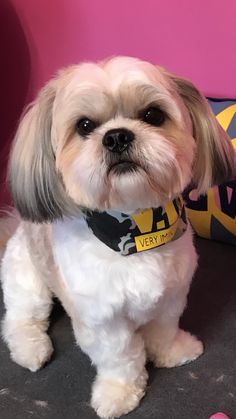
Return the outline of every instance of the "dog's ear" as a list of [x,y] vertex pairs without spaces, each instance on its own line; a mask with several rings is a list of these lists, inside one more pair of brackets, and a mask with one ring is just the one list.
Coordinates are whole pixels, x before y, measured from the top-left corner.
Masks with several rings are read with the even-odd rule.
[[181,78],[171,75],[172,79],[177,87],[178,92],[182,98],[189,112],[192,121],[193,131],[193,137],[195,138],[197,146],[197,151],[194,163],[193,172],[193,182],[200,193],[206,192],[209,187],[218,184],[231,180],[236,174],[236,162],[234,149],[228,136],[216,119],[205,98],[192,83]]
[[40,93],[37,99],[27,109],[21,121],[12,146],[9,165],[8,177],[14,203],[23,218],[35,222],[42,222],[51,221],[61,217],[68,212],[69,199],[66,194],[60,175],[56,171],[54,154],[51,141],[52,111],[53,103],[55,98],[57,81],[52,79]]

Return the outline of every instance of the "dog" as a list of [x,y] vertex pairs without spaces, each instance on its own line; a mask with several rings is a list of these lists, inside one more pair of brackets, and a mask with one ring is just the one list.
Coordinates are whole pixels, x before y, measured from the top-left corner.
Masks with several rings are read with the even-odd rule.
[[191,228],[186,219],[182,193],[191,182],[201,195],[211,186],[232,178],[235,173],[234,152],[225,132],[221,129],[203,96],[193,84],[145,61],[127,57],[116,57],[97,63],[84,63],[61,70],[42,90],[26,111],[21,121],[12,146],[9,164],[9,181],[14,202],[19,214],[18,226],[8,242],[2,263],[2,284],[6,311],[1,330],[14,362],[35,372],[50,359],[53,349],[47,330],[53,295],[58,297],[71,319],[76,342],[96,366],[97,374],[92,387],[91,404],[100,418],[116,418],[133,410],[144,395],[147,379],[145,364],[148,357],[157,367],[175,367],[194,360],[203,353],[203,344],[194,336],[179,328],[179,319],[184,310],[191,281],[197,266],[197,255],[194,247]]

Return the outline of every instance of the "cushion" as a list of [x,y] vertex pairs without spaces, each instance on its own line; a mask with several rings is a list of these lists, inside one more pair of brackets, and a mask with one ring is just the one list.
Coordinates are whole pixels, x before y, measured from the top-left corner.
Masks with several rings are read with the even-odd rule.
[[[210,188],[206,195],[198,197],[195,190],[191,190],[186,193],[185,198],[187,209],[187,214],[192,225],[197,234],[202,237],[221,241],[236,245],[236,180],[228,182],[216,187]],[[227,132],[231,139],[234,147],[236,150],[236,100],[231,100],[207,99],[214,112],[218,121]]]

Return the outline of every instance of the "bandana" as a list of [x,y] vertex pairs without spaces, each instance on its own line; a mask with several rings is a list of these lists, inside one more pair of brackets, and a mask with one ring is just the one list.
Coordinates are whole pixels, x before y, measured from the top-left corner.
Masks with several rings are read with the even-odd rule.
[[84,212],[87,224],[97,238],[110,248],[124,256],[162,246],[181,237],[186,230],[187,224],[184,204],[182,198],[179,197],[168,203],[163,207],[147,209],[133,214],[128,214],[113,210],[104,212],[90,211],[88,210]]

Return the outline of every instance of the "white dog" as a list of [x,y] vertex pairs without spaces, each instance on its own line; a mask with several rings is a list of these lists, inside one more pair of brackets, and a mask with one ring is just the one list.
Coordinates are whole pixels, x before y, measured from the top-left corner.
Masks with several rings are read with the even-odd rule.
[[38,370],[50,357],[53,350],[51,340],[47,334],[48,320],[54,294],[58,297],[71,318],[76,341],[98,369],[92,392],[92,405],[101,418],[119,417],[135,408],[144,394],[147,379],[146,356],[160,367],[178,366],[195,359],[203,353],[203,345],[197,338],[178,328],[179,319],[184,309],[189,288],[197,263],[191,230],[187,224],[181,194],[191,181],[197,186],[199,193],[206,191],[212,184],[231,178],[234,171],[234,155],[230,143],[208,107],[206,100],[192,84],[148,63],[133,58],[117,57],[97,64],[87,63],[62,70],[55,79],[50,81],[27,111],[20,124],[12,149],[9,168],[9,175],[13,199],[21,217],[18,227],[8,243],[2,265],[2,281],[6,311],[3,323],[3,335],[15,362],[33,371]]

